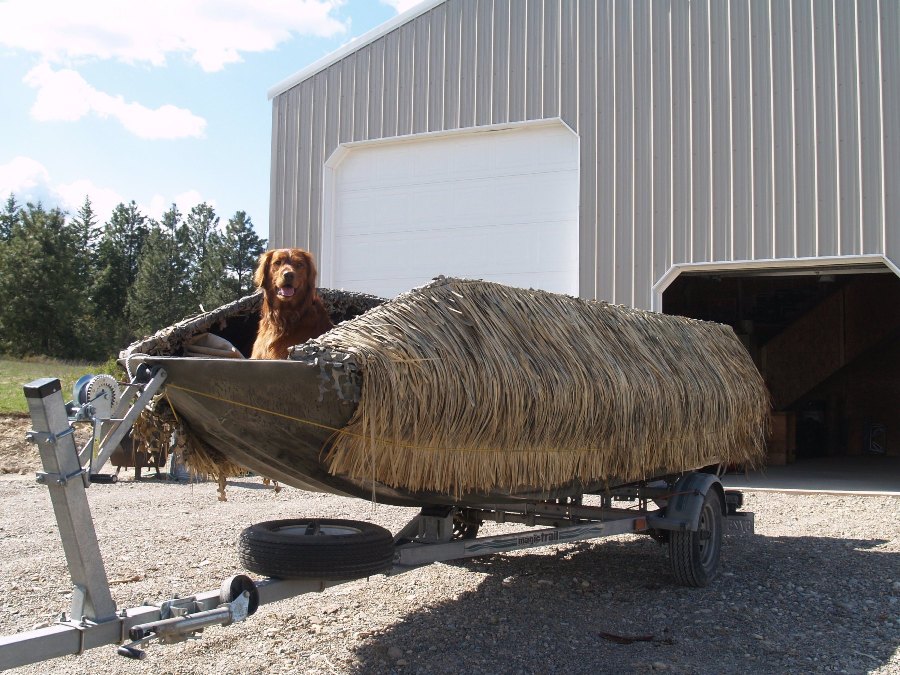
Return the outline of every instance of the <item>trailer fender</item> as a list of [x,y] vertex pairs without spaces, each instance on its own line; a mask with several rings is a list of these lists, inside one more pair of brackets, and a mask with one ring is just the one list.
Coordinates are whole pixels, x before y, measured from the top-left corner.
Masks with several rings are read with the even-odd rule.
[[719,502],[723,507],[723,516],[727,515],[724,510],[726,504],[724,489],[718,477],[713,474],[694,472],[682,476],[675,484],[672,491],[672,495],[667,501],[665,508],[660,509],[659,513],[648,516],[648,525],[652,528],[659,530],[674,531],[696,531],[699,525],[700,513],[707,493],[712,489],[718,492],[720,498]]

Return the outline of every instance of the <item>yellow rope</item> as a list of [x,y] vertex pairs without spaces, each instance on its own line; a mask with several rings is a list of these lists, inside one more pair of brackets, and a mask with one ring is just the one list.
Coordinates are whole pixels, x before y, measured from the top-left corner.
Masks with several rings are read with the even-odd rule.
[[171,400],[168,395],[168,390],[164,390],[164,395],[169,405],[169,407],[173,414],[175,418],[176,424],[180,426],[181,424],[180,420],[174,405],[172,404]]
[[228,404],[253,410],[259,412],[276,416],[334,432],[343,433],[349,433],[337,428],[315,422],[297,417],[269,410],[241,402],[231,400],[211,394],[176,385],[167,383],[166,387],[181,390],[193,394]]

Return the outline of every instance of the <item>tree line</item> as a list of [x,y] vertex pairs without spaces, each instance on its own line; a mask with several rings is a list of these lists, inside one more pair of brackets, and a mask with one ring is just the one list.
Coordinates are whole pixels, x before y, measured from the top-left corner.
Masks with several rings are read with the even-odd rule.
[[238,210],[222,228],[216,211],[204,201],[183,215],[173,203],[158,221],[143,214],[134,201],[118,204],[107,222],[101,224],[88,197],[73,217],[58,208],[46,209],[41,203],[20,205],[11,194],[0,212],[0,352],[12,356],[42,355],[66,359],[105,361],[135,340],[193,315],[237,299],[253,290],[253,270],[267,243],[255,233],[250,216]]

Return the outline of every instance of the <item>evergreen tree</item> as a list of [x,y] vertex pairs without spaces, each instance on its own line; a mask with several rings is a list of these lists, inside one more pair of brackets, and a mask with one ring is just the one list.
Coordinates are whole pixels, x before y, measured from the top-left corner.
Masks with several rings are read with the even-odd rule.
[[58,208],[47,212],[39,202],[36,206],[30,203],[20,213],[20,221],[0,251],[0,296],[5,300],[0,306],[0,326],[2,330],[2,349],[6,352],[19,355],[35,354],[69,358],[84,357],[83,346],[75,329],[85,309],[78,294],[73,292],[79,284],[76,258],[77,244],[75,231]]
[[212,206],[204,202],[191,208],[186,220],[191,297],[196,311],[208,311],[230,300],[228,290],[223,288],[222,281],[225,269],[222,235],[218,231],[219,219]]
[[133,200],[128,206],[121,202],[114,210],[100,240],[97,253],[96,275],[92,296],[97,309],[97,316],[100,320],[97,327],[97,338],[107,351],[115,352],[126,346],[135,337],[128,327],[127,310],[128,292],[137,277],[137,264],[140,253],[148,234],[147,219],[139,210]]
[[99,239],[102,233],[102,229],[98,224],[98,219],[89,196],[85,196],[84,202],[77,212],[72,221],[72,225],[78,240],[79,247],[86,263],[86,272],[90,274],[90,268],[95,261]]
[[75,248],[73,252],[77,283],[71,290],[73,301],[77,303],[81,311],[75,327],[79,343],[94,346],[87,351],[98,353],[98,358],[105,359],[106,357],[95,340],[95,321],[96,309],[93,302],[93,286],[96,274],[98,240],[101,232],[96,214],[93,209],[90,199],[86,196],[84,202],[71,222],[71,226]]
[[227,222],[224,239],[224,259],[226,278],[230,293],[235,299],[254,291],[253,276],[259,257],[265,250],[267,242],[256,234],[251,220],[244,211],[237,211],[233,217]]
[[186,258],[179,242],[179,234],[184,232],[180,213],[174,203],[164,214],[160,224],[153,223],[139,259],[137,277],[128,294],[127,313],[131,330],[137,335],[147,335],[184,318],[190,311],[186,304],[188,296],[188,283]]
[[131,201],[129,205],[119,204],[113,212],[106,231],[120,246],[127,276],[126,284],[130,287],[137,275],[137,262],[148,233],[147,219],[139,210],[135,202]]
[[14,194],[10,193],[5,205],[4,209],[0,214],[0,242],[4,242],[9,240],[13,232],[20,221],[20,212],[21,208],[15,198]]
[[100,236],[101,230],[97,223],[97,216],[91,203],[90,197],[85,196],[84,201],[72,221],[72,228],[77,247],[76,262],[78,271],[79,285],[84,291],[89,299],[97,261],[97,246]]
[[98,227],[98,217],[88,196],[70,223],[61,209],[46,210],[41,203],[21,206],[12,193],[0,211],[0,311],[0,352],[102,360],[116,354],[139,334],[148,334],[204,309],[209,310],[252,291],[252,273],[267,241],[258,237],[246,212],[237,211],[221,232],[218,217],[209,203],[198,204],[183,219],[174,203],[158,223],[148,220],[133,202],[119,204],[104,227]]

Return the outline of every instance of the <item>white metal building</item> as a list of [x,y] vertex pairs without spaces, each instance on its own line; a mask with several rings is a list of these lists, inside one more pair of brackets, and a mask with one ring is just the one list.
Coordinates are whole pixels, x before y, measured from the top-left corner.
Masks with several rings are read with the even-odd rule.
[[900,454],[900,349],[900,4],[895,0],[797,0],[785,2],[734,0],[428,0],[270,90],[273,103],[270,244],[304,246],[318,256],[322,284],[391,296],[440,274],[476,277],[727,322],[741,335],[769,381],[776,407],[797,424],[797,451]]

